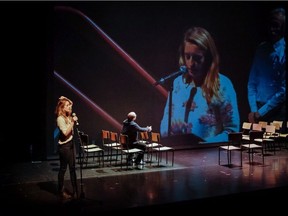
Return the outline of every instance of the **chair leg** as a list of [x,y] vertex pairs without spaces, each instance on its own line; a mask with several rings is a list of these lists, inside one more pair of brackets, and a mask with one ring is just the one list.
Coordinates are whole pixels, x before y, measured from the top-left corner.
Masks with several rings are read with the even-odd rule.
[[264,167],[264,155],[263,146],[262,148],[262,163]]
[[147,162],[150,163],[152,163],[153,151],[152,147],[149,147],[147,150],[147,155],[146,159],[147,157]]
[[121,153],[121,157],[120,161],[121,171],[122,169],[123,157],[123,153]]
[[220,148],[218,148],[218,165],[220,165]]
[[240,164],[242,168],[242,150],[240,150]]
[[147,148],[147,150],[146,155],[147,153],[146,157],[146,161],[149,162],[150,158],[150,154],[151,148]]
[[171,166],[174,166],[174,150],[166,150],[165,152],[161,151],[156,151],[156,155],[157,159],[158,167],[160,166],[160,162],[161,162],[163,158],[162,159],[163,155],[161,154],[165,153],[165,163],[168,164],[169,155],[168,155],[170,151],[171,155]]
[[104,151],[100,151],[99,153],[100,155],[99,160],[99,164],[101,167],[101,164],[103,168],[104,166]]
[[128,154],[126,154],[126,170],[128,170]]
[[231,165],[231,151],[227,151],[227,156],[228,166]]
[[116,165],[117,165],[118,157],[118,147],[116,150],[115,164]]
[[166,151],[166,164],[168,164],[168,151]]
[[112,165],[112,148],[111,146],[109,156],[109,161],[111,167]]

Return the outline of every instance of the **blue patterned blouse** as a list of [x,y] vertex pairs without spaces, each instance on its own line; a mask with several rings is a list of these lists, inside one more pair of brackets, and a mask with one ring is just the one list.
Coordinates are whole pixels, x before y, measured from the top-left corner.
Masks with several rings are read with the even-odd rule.
[[[235,131],[233,132],[238,132],[240,123],[236,92],[230,79],[222,74],[219,74],[220,84],[220,99],[213,98],[211,103],[208,106],[201,87],[197,87],[197,90],[191,104],[188,117],[187,124],[185,121],[185,107],[189,97],[191,89],[196,87],[192,83],[189,85],[183,82],[182,76],[178,76],[173,82],[172,107],[170,135],[189,134],[193,134],[204,140],[204,142],[220,142],[228,140],[228,132]],[[162,137],[168,137],[168,129],[169,95],[165,106],[162,121],[161,119],[160,132]]]

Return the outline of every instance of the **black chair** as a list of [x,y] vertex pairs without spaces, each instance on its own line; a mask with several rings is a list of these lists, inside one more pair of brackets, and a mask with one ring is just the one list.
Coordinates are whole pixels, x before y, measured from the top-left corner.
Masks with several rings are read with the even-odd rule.
[[249,141],[249,133],[252,127],[252,123],[248,122],[243,122],[242,125],[242,141]]
[[121,146],[121,149],[119,149],[121,152],[121,170],[123,166],[123,160],[127,160],[125,161],[126,167],[127,170],[129,165],[128,160],[128,156],[132,154],[143,153],[143,151],[142,149],[134,148],[129,148],[128,142],[129,144],[129,140],[128,136],[120,133],[119,138],[119,142]]
[[81,163],[86,163],[86,167],[88,164],[89,158],[92,157],[94,163],[95,160],[95,157],[98,157],[98,162],[99,166],[104,166],[104,150],[98,146],[94,144],[90,144],[89,138],[88,134],[82,132],[80,133],[79,134],[81,143],[80,144],[81,152],[82,150]]
[[265,153],[268,151],[273,151],[274,155],[276,154],[276,143],[275,138],[279,137],[278,136],[278,133],[276,133],[276,129],[275,125],[266,125],[263,136],[262,138],[256,138],[254,141],[262,145]]
[[234,151],[238,151],[240,154],[240,165],[242,168],[242,132],[230,132],[228,135],[228,142],[224,144],[218,146],[218,164],[221,165],[221,153],[222,151],[226,151],[227,155],[227,164],[228,166],[232,166],[232,152]]
[[139,135],[140,136],[138,142],[141,143],[145,144],[146,148],[147,161],[146,162],[152,163],[153,149],[153,148],[158,147],[159,147],[162,145],[156,142],[153,142],[149,136],[149,134],[146,130],[145,132],[140,132]]
[[112,162],[112,156],[113,148],[118,147],[121,145],[117,142],[112,142],[111,139],[111,132],[108,130],[102,130],[101,134],[102,144],[103,147],[106,151],[107,149],[107,160],[111,166]]
[[249,132],[249,139],[248,143],[242,144],[242,148],[243,150],[247,150],[249,158],[249,163],[253,163],[254,155],[258,152],[255,150],[260,150],[261,152],[262,162],[264,166],[264,149],[263,145],[256,142],[255,139],[263,139],[264,131],[253,131],[253,130]]
[[113,152],[115,156],[115,158],[114,156],[115,164],[116,165],[117,165],[118,157],[119,153],[122,148],[121,144],[119,142],[119,136],[117,132],[111,131],[110,132],[111,149],[112,153],[111,151],[110,165],[113,159]]
[[153,148],[152,152],[156,152],[156,157],[158,160],[158,166],[160,166],[160,162],[162,161],[162,154],[165,153],[166,153],[166,164],[168,164],[168,152],[171,152],[172,156],[172,167],[174,164],[174,153],[175,149],[171,147],[162,145],[160,139],[160,133],[158,132],[151,132],[151,143],[154,143],[158,145],[157,147]]

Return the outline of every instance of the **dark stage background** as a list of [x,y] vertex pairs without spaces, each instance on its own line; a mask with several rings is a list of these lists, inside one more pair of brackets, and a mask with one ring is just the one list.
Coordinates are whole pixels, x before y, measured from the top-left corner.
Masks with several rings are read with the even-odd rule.
[[[23,2],[9,2],[1,3],[2,19],[2,37],[5,70],[3,70],[7,77],[2,79],[9,88],[4,91],[2,105],[6,110],[8,120],[4,132],[5,141],[3,151],[7,157],[1,158],[6,161],[12,151],[17,161],[44,160],[57,156],[55,143],[53,136],[55,125],[54,109],[60,95],[68,96],[74,103],[73,109],[79,119],[79,129],[85,131],[95,143],[100,142],[100,133],[102,129],[118,131],[128,112],[134,111],[138,114],[137,121],[141,126],[152,125],[154,131],[158,131],[166,99],[165,93],[169,91],[170,83],[166,82],[161,86],[155,87],[152,82],[178,70],[178,48],[185,30],[194,25],[205,27],[214,37],[220,56],[220,72],[229,77],[236,89],[241,122],[246,121],[249,110],[247,98],[247,84],[249,71],[256,46],[265,38],[263,20],[271,9],[277,6],[284,6],[282,2],[163,2]],[[97,30],[101,29],[115,44],[108,44]],[[122,56],[112,47],[116,45],[125,52],[126,57]],[[139,68],[151,76],[148,80],[138,72]]]

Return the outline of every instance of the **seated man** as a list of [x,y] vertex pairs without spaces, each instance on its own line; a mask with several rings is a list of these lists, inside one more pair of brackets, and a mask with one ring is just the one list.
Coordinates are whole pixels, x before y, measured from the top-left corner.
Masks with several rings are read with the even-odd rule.
[[[145,131],[151,132],[152,130],[152,126],[140,127],[135,121],[137,116],[135,112],[129,112],[126,119],[123,121],[123,125],[121,133],[127,135],[129,140],[129,148],[138,148],[143,150],[143,152],[138,154],[136,158],[135,163],[138,165],[140,165],[144,163],[143,160],[144,153],[146,149],[146,145],[137,142],[138,132]],[[132,164],[132,155],[129,155],[128,157],[128,161],[126,161],[130,164]]]

